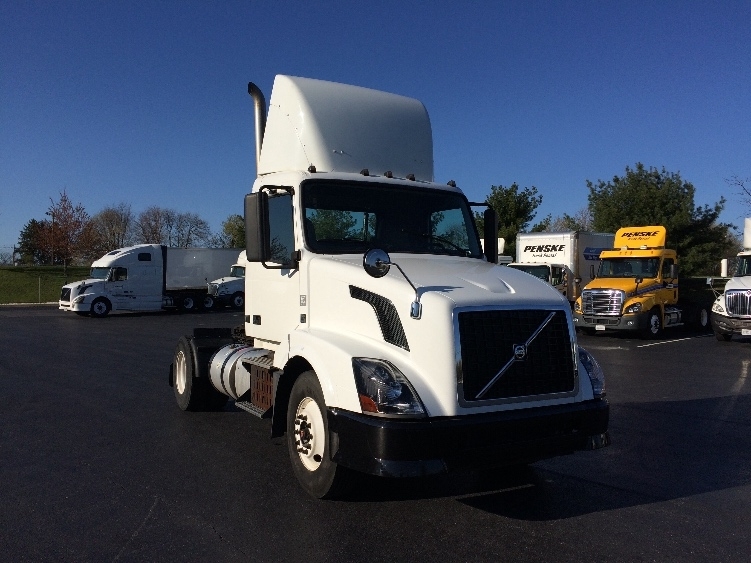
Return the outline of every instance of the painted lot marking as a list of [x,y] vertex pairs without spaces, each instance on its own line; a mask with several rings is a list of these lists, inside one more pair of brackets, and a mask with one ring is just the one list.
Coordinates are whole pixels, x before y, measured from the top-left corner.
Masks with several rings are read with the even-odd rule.
[[674,343],[699,338],[706,338],[713,335],[709,334],[710,335],[705,335],[689,337],[669,340],[647,344],[637,345],[637,348],[647,347]]

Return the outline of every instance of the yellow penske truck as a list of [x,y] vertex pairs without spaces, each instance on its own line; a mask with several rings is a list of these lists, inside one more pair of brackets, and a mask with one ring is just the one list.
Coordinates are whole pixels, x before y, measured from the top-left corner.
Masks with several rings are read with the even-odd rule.
[[709,307],[694,301],[679,298],[678,256],[675,250],[665,248],[667,231],[664,226],[621,227],[616,233],[613,249],[601,251],[596,277],[586,285],[574,306],[574,322],[577,328],[588,333],[599,331],[634,331],[647,338],[657,338],[664,329],[690,324],[704,330],[709,324]]

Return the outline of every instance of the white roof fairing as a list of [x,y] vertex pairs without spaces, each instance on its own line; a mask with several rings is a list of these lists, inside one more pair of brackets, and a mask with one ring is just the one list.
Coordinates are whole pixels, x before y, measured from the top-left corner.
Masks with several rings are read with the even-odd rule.
[[433,182],[433,157],[432,134],[429,117],[423,104],[415,99],[370,89],[313,79],[278,75],[274,82],[257,175],[296,170],[303,171],[313,164],[318,172],[348,172],[357,173],[366,168],[375,176],[388,171],[401,178],[413,173],[416,180]]

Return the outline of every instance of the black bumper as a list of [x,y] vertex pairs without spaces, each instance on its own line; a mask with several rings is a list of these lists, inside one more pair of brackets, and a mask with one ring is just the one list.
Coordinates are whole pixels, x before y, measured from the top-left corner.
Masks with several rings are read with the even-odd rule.
[[743,330],[751,330],[751,319],[743,319],[720,315],[712,311],[710,318],[713,331],[717,333],[729,335],[741,335]]
[[342,465],[368,474],[396,477],[413,477],[466,469],[499,467],[532,462],[585,449],[594,449],[610,444],[607,434],[609,415],[609,404],[604,398],[580,403],[499,412],[457,417],[446,417],[417,420],[399,420],[369,416],[330,408],[328,415],[329,428],[332,433],[330,447],[333,460]]

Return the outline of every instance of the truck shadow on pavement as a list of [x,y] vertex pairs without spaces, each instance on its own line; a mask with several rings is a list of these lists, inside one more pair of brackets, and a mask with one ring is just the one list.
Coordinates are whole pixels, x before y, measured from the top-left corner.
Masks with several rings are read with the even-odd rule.
[[462,504],[512,519],[535,521],[552,521],[605,511],[667,501],[751,484],[751,395],[696,400],[611,405],[611,446],[598,451],[582,452],[536,463],[528,467],[408,480],[367,478],[369,482],[345,499],[350,501],[407,500],[453,497]]

